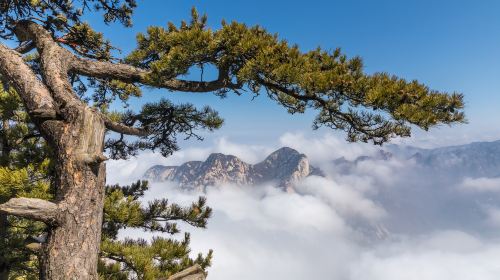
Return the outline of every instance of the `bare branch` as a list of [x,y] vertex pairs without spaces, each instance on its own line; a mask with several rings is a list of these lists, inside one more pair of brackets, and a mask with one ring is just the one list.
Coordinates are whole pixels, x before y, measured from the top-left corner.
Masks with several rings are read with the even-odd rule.
[[18,39],[26,41],[30,40],[34,42],[39,52],[40,56],[42,62],[40,66],[43,74],[44,82],[50,90],[50,92],[54,99],[62,108],[75,106],[80,108],[82,103],[72,91],[72,87],[67,78],[62,77],[67,77],[68,67],[68,61],[73,55],[72,53],[58,45],[50,33],[43,27],[31,21],[24,20],[16,23],[15,32]]
[[57,222],[57,218],[58,208],[56,204],[45,200],[32,198],[12,198],[7,202],[0,205],[0,212],[3,213],[16,216],[44,222],[49,224],[53,224]]
[[17,47],[13,49],[15,51],[19,53],[24,54],[29,52],[35,48],[36,46],[34,42],[32,41],[28,41],[30,42],[25,42],[21,44]]
[[150,134],[147,131],[143,129],[130,126],[116,122],[115,122],[104,116],[103,116],[106,127],[106,128],[115,132],[129,135],[142,136],[146,136]]

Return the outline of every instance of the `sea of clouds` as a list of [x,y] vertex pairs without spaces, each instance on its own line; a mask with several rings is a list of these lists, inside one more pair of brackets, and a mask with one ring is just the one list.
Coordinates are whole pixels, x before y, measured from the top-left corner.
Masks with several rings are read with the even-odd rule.
[[[369,160],[361,162],[348,172],[340,172],[332,162],[340,156],[352,161],[359,156],[376,154],[378,146],[346,143],[343,139],[331,134],[313,138],[298,134],[288,133],[269,146],[241,145],[222,138],[204,148],[188,148],[175,153],[170,158],[162,158],[159,154],[145,153],[127,161],[112,161],[108,163],[108,183],[128,184],[140,178],[146,169],[156,164],[177,165],[190,160],[203,160],[213,151],[237,156],[250,163],[259,162],[278,147],[289,146],[308,156],[313,165],[318,166],[327,174],[326,178],[311,176],[297,185],[295,193],[284,193],[271,185],[251,186],[222,185],[209,188],[205,194],[181,191],[173,183],[153,183],[143,201],[167,196],[170,201],[188,205],[200,195],[205,195],[214,212],[206,229],[195,229],[185,225],[180,228],[191,232],[193,254],[214,249],[213,265],[209,270],[209,279],[262,279],[401,280],[472,280],[497,280],[500,274],[500,243],[495,232],[500,231],[500,208],[497,202],[500,191],[500,180],[488,178],[467,178],[455,180],[446,176],[429,176],[412,161],[396,158],[386,161]],[[122,237],[150,237],[148,233],[132,230],[121,232]]]

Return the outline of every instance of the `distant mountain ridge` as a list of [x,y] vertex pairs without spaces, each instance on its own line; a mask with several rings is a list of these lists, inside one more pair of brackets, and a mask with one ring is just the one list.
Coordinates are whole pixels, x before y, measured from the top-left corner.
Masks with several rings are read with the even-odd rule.
[[361,162],[369,160],[374,161],[380,160],[385,161],[395,158],[414,161],[420,166],[431,170],[436,173],[445,172],[451,172],[456,174],[461,177],[467,176],[470,177],[500,177],[500,140],[488,142],[473,142],[468,144],[442,147],[431,149],[426,149],[409,146],[389,145],[383,150],[379,150],[374,156],[361,156],[351,161],[347,160],[342,157],[332,161],[339,169],[348,172],[350,168]]
[[452,146],[428,150],[423,150],[416,153],[413,157],[417,162],[423,165],[432,167],[440,170],[453,171],[460,174],[466,174],[472,177],[496,177],[500,176],[500,139],[499,141],[487,142],[474,142],[469,144],[457,146]]
[[[169,166],[157,165],[150,168],[144,173],[144,178],[151,181],[170,181],[177,182],[181,188],[194,188],[198,189],[211,185],[229,184],[244,185],[254,185],[269,182],[276,182],[280,188],[289,191],[293,191],[293,185],[305,177],[312,175],[325,176],[321,170],[310,165],[307,156],[289,147],[283,147],[272,153],[265,160],[256,164],[249,164],[235,156],[218,153],[213,153],[204,161],[190,161],[178,166]],[[489,142],[474,142],[469,144],[431,149],[426,149],[409,146],[389,145],[375,154],[370,156],[364,155],[352,160],[347,160],[343,158],[339,158],[333,161],[339,172],[350,173],[351,168],[364,161],[386,161],[395,158],[414,161],[419,166],[426,169],[435,174],[442,172],[449,172],[456,173],[458,177],[500,177],[500,140]]]
[[261,162],[256,164],[250,164],[243,161],[236,156],[217,153],[213,153],[204,161],[193,161],[187,162],[179,166],[167,166],[157,165],[152,167],[145,172],[144,178],[151,181],[170,181],[177,182],[181,188],[201,188],[211,185],[229,184],[244,185],[253,185],[268,182],[277,182],[279,187],[287,191],[292,191],[295,183],[308,176],[313,175],[323,175],[321,170],[310,165],[307,156],[289,147],[283,147],[272,153]]

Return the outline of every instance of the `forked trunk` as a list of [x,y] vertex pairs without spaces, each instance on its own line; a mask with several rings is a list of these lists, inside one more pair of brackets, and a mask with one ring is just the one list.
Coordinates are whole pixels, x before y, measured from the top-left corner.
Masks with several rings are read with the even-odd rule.
[[59,211],[57,224],[50,227],[47,242],[42,251],[42,278],[53,280],[77,280],[98,279],[97,265],[101,234],[101,228],[103,213],[103,207],[105,176],[105,164],[100,160],[96,160],[95,155],[101,155],[103,151],[103,143],[105,128],[102,119],[88,108],[78,108],[75,120],[65,125],[62,129],[62,134],[57,146],[56,188],[58,192],[56,196]]

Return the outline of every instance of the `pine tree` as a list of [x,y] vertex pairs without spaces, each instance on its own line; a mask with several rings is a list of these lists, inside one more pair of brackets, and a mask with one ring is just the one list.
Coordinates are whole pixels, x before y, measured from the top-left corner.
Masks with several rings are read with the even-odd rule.
[[[18,96],[12,89],[0,89],[0,117],[2,124],[0,131],[1,146],[0,165],[0,203],[4,203],[14,197],[25,197],[43,199],[52,199],[49,182],[50,163],[45,157],[48,151],[36,135],[36,131],[29,122],[27,113],[22,108],[22,104]],[[36,279],[38,274],[36,253],[33,249],[33,237],[39,236],[46,227],[43,223],[6,215],[0,213],[0,279],[15,279],[24,275],[28,279]]]
[[129,186],[107,186],[104,207],[104,219],[99,268],[99,272],[103,279],[129,279],[131,275],[144,280],[166,278],[178,272],[197,264],[204,269],[210,265],[212,250],[205,256],[199,253],[196,259],[191,259],[189,255],[190,251],[189,246],[190,238],[188,232],[182,241],[172,239],[156,237],[151,242],[141,239],[136,240],[128,239],[120,242],[117,238],[118,230],[126,228],[137,228],[153,232],[169,234],[180,233],[177,224],[172,222],[179,220],[186,222],[192,226],[204,228],[211,213],[211,209],[207,207],[205,199],[201,197],[189,207],[181,207],[176,204],[171,204],[165,199],[158,199],[150,202],[147,207],[141,206],[139,200],[147,189],[147,181],[139,181]]
[[[140,112],[108,113],[109,103],[119,99],[126,101],[129,96],[141,96],[141,87],[148,86],[183,92],[211,92],[223,97],[231,93],[265,94],[292,114],[311,109],[319,112],[313,127],[325,126],[345,131],[349,141],[360,141],[381,144],[396,136],[409,137],[412,125],[426,129],[441,124],[451,124],[464,121],[462,94],[437,92],[416,81],[410,81],[383,73],[364,74],[361,58],[348,58],[338,50],[331,52],[320,49],[304,52],[258,26],[250,27],[237,22],[225,23],[217,31],[206,27],[206,18],[193,10],[192,19],[177,26],[171,23],[167,27],[150,26],[145,34],[138,34],[137,48],[129,55],[120,59],[112,57],[112,45],[82,19],[83,13],[101,10],[106,23],[119,22],[126,26],[131,26],[130,17],[136,5],[134,0],[52,0],[16,1],[8,0],[0,2],[0,37],[5,41],[21,41],[20,46],[12,49],[0,43],[0,73],[20,97],[36,130],[41,134],[53,154],[54,173],[51,185],[55,192],[51,201],[29,198],[14,198],[0,206],[3,213],[42,222],[48,225],[49,236],[40,253],[41,277],[47,279],[97,279],[105,193],[105,148],[113,158],[129,157],[141,150],[156,150],[167,156],[177,149],[176,138],[178,134],[197,137],[195,129],[216,129],[222,125],[222,120],[212,108],[197,109],[190,104],[176,105],[167,100],[145,105]],[[210,81],[185,80],[181,77],[195,67],[214,66],[218,72],[218,77]],[[34,54],[35,60],[24,61],[22,54]],[[130,247],[130,253],[142,245],[138,244],[122,244]],[[108,132],[115,132],[119,137],[112,136]]]
[[[196,259],[190,259],[189,237],[187,233],[182,241],[166,238],[157,238],[150,242],[143,240],[118,240],[118,231],[127,228],[136,228],[157,233],[172,235],[180,232],[173,220],[184,221],[195,227],[205,227],[212,210],[205,205],[205,200],[201,198],[189,207],[181,207],[176,204],[171,204],[165,199],[152,200],[147,207],[142,206],[139,200],[148,189],[147,181],[139,181],[129,186],[107,186],[104,207],[104,215],[99,268],[99,275],[104,279],[129,279],[132,275],[140,279],[155,279],[166,278],[195,264],[199,264],[204,269],[210,264],[211,252],[206,256],[199,254]],[[8,90],[0,90],[0,118],[4,121],[0,133],[2,144],[0,175],[0,203],[7,202],[10,198],[21,197],[35,198],[48,200],[54,198],[53,190],[50,186],[51,175],[53,171],[50,162],[50,151],[38,134],[28,134],[32,125],[17,95],[12,89]],[[2,214],[2,226],[0,230],[0,279],[38,279],[38,257],[41,240],[45,236],[47,229],[44,223]]]

